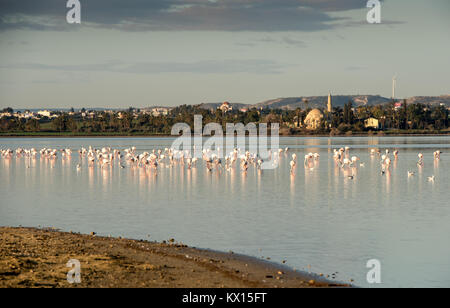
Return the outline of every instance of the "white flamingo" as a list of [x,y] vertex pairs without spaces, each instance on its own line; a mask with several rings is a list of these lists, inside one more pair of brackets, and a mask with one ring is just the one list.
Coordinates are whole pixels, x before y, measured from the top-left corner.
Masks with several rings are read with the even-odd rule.
[[419,160],[417,163],[418,166],[423,166],[424,164],[423,159],[423,155],[424,154],[420,153],[418,154]]
[[293,159],[290,163],[290,172],[292,173],[293,172],[296,165],[296,161],[294,160]]
[[434,159],[438,160],[439,158],[440,160],[440,155],[443,153],[439,150],[433,153],[434,157]]

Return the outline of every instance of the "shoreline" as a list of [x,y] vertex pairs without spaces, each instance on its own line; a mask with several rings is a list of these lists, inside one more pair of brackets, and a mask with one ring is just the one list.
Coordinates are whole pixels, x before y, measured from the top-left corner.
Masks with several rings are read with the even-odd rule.
[[[16,134],[18,135],[10,134],[6,134],[4,135],[0,133],[0,138],[10,139],[17,138],[53,138],[57,139],[66,138],[84,138],[88,139],[115,138],[146,138],[150,139],[167,138],[171,138],[175,139],[180,136],[166,135],[62,135],[60,134],[38,135]],[[408,134],[408,133],[401,134],[396,133],[374,134],[363,134],[341,135],[314,134],[308,135],[309,134],[295,135],[279,135],[279,138],[318,138],[316,137],[325,138],[341,138],[364,137],[372,138],[389,137],[441,137],[450,136],[450,132],[446,133],[442,133],[438,134],[434,133],[412,133]],[[208,138],[214,136],[203,136],[203,138]],[[266,136],[270,138],[270,135]],[[193,135],[190,137],[194,137]]]
[[[243,255],[189,247],[172,239],[165,243],[95,236],[94,232],[90,235],[47,229],[16,227],[0,227],[0,288],[9,287],[55,287],[59,288],[80,287],[96,288],[101,287],[189,288],[313,288],[352,287],[351,284],[330,281],[319,275],[300,272],[283,265]],[[67,283],[67,273],[70,269],[65,266],[70,259],[78,259],[81,265],[81,284],[71,284]]]

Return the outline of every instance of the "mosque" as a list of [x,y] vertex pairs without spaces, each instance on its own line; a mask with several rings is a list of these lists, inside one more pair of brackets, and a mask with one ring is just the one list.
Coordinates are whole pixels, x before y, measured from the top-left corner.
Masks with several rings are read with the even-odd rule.
[[[325,117],[324,113],[319,109],[316,108],[309,112],[304,122],[305,125],[307,129],[311,130],[315,130],[319,128],[320,126],[322,121]],[[326,119],[328,123],[331,123],[332,117],[332,97],[330,92],[328,96],[327,109],[327,115],[326,113],[327,118]]]

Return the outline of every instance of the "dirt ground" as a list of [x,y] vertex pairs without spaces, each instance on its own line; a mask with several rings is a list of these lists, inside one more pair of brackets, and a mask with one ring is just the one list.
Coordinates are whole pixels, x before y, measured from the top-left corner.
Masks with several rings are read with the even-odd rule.
[[[288,287],[292,288],[313,287],[345,287],[346,285],[330,283],[318,276],[311,276],[295,271],[283,266],[232,253],[224,253],[190,248],[173,240],[166,243],[160,243],[114,238],[101,237],[44,229],[0,227],[0,287],[56,287],[60,288],[81,287],[108,287],[193,288],[271,288]],[[77,259],[80,263],[81,283],[70,284],[67,279],[67,274],[71,269],[66,266],[70,259]]]

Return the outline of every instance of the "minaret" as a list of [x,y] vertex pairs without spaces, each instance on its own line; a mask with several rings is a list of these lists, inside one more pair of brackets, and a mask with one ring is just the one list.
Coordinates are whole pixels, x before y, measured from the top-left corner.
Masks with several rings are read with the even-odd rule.
[[394,75],[392,82],[392,99],[395,100],[396,92],[395,94],[396,90],[396,83],[397,79],[396,81],[397,77],[395,76]]
[[332,111],[332,97],[330,92],[328,96],[328,100],[327,109],[328,113],[331,113]]

